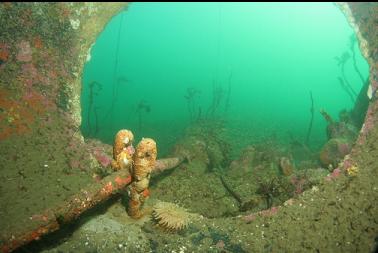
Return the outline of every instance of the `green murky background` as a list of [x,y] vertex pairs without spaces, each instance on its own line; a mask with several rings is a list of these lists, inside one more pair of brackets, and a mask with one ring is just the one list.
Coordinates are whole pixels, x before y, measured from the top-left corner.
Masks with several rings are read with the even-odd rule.
[[[305,141],[311,115],[310,90],[314,100],[314,120],[309,146],[315,150],[326,142],[326,122],[318,111],[323,108],[337,120],[340,111],[344,109],[350,110],[353,106],[352,98],[340,84],[338,77],[346,78],[357,94],[364,84],[353,66],[353,57],[345,61],[344,77],[337,59],[346,52],[352,57],[351,41],[356,37],[341,11],[331,3],[132,3],[127,11],[114,17],[98,38],[91,51],[91,56],[85,67],[83,78],[82,105],[82,131],[85,137],[96,137],[107,143],[112,144],[115,133],[122,128],[132,129],[137,138],[150,137],[157,139],[160,157],[166,155],[187,126],[198,118],[210,121],[217,119],[225,120],[226,137],[233,145],[234,153],[248,144],[273,137],[283,142],[289,141],[291,135],[298,140]],[[368,79],[368,65],[361,55],[358,45],[354,42],[356,64],[364,79]]]

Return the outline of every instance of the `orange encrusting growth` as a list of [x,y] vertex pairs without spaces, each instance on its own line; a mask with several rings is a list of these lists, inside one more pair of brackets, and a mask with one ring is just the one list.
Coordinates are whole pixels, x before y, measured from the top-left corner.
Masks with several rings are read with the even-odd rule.
[[153,168],[155,167],[156,163],[157,152],[156,143],[153,139],[147,138],[143,138],[138,145],[136,151],[134,155],[134,161],[135,165],[134,166],[133,177],[139,181],[147,177],[151,173]]
[[117,160],[117,157],[124,149],[126,147],[129,145],[131,145],[134,139],[133,133],[131,131],[125,129],[118,131],[118,133],[116,135],[113,148],[113,159]]
[[129,184],[130,184],[132,178],[130,177],[132,176],[128,176],[127,178],[118,177],[114,178],[116,179],[114,180],[117,186],[118,187],[120,188],[125,186]]
[[2,62],[6,62],[8,59],[10,54],[9,52],[9,48],[6,44],[2,43],[0,43],[0,59]]
[[144,198],[148,198],[150,196],[150,192],[148,188],[146,189],[142,192],[142,194]]
[[36,92],[33,92],[30,97],[26,98],[22,101],[17,100],[10,97],[8,92],[4,89],[0,89],[0,130],[0,140],[4,140],[14,134],[20,135],[29,132],[33,123],[34,123],[36,119],[36,115],[40,115],[46,112],[46,106],[42,102],[42,95]]
[[134,149],[132,145],[134,138],[133,134],[131,131],[127,130],[123,129],[125,130],[120,130],[116,135],[113,148],[113,160],[111,165],[114,170],[127,169],[131,170],[133,163],[133,157]]
[[131,217],[137,219],[142,216],[141,207],[145,200],[149,195],[148,187],[151,173],[154,168],[156,164],[157,150],[155,141],[149,138],[143,138],[138,145],[135,152],[134,157],[134,164],[132,172],[133,183],[130,186],[129,192],[130,196],[128,212]]

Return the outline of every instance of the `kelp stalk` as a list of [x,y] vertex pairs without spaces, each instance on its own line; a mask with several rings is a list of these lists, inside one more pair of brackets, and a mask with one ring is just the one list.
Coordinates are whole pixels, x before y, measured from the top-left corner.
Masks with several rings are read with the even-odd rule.
[[306,137],[306,144],[307,146],[309,142],[309,138],[312,130],[314,114],[314,102],[313,98],[312,91],[310,91],[310,95],[311,105],[310,109],[311,117],[310,121],[309,126]]

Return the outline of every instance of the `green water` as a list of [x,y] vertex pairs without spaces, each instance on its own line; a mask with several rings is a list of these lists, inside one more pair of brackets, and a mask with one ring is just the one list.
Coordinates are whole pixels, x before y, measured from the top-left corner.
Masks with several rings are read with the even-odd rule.
[[[83,78],[82,105],[82,129],[84,136],[98,138],[111,145],[115,133],[122,128],[132,129],[138,139],[142,137],[152,137],[158,142],[159,156],[166,155],[188,125],[197,119],[200,110],[202,119],[210,121],[215,118],[224,120],[228,138],[236,151],[248,144],[263,140],[273,135],[280,140],[287,141],[290,134],[299,140],[305,141],[310,121],[311,91],[314,99],[314,120],[308,146],[316,149],[326,142],[326,123],[319,112],[323,107],[335,120],[342,109],[352,110],[354,104],[351,97],[339,83],[338,76],[344,77],[358,94],[363,84],[354,67],[352,57],[345,62],[343,76],[341,67],[335,58],[347,51],[351,56],[350,40],[356,38],[343,13],[333,3],[132,3],[127,10],[114,17],[99,36],[91,51],[91,56],[85,67]],[[368,78],[368,65],[355,42],[354,49],[357,69],[362,73],[364,81]],[[187,100],[188,91],[193,91],[193,100]]]

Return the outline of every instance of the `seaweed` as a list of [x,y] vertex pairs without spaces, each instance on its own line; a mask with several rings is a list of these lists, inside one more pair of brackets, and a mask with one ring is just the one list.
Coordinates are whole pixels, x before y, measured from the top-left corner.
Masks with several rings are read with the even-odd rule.
[[308,145],[311,132],[313,124],[314,112],[314,102],[313,98],[312,91],[310,91],[310,97],[311,105],[310,109],[311,117],[308,130],[307,133],[305,142],[307,147],[307,145]]
[[[88,136],[90,136],[92,132],[91,119],[90,121],[91,117],[90,116],[92,111],[93,109],[93,111],[95,115],[95,136],[98,132],[98,118],[97,111],[99,108],[100,107],[96,107],[92,109],[94,103],[94,96],[98,96],[98,92],[102,90],[103,85],[100,83],[96,81],[93,81],[89,83],[89,103],[87,115],[87,122]],[[97,91],[94,89],[97,88]]]
[[210,106],[207,111],[208,118],[209,117],[215,117],[218,110],[225,95],[225,92],[223,88],[218,82],[214,80],[212,88],[213,88],[212,93],[212,101]]
[[361,80],[362,83],[364,84],[366,81],[363,77],[360,71],[357,66],[356,55],[355,50],[355,46],[357,41],[356,37],[354,33],[353,32],[350,36],[350,45],[349,43],[350,50],[352,53],[353,66],[355,71],[358,75]]
[[230,99],[231,95],[232,81],[231,83],[233,73],[231,70],[228,80],[228,85],[226,93],[225,104],[225,112],[227,113],[228,110],[230,106]]
[[[190,122],[194,122],[196,117],[195,118],[196,104],[196,98],[201,92],[197,89],[193,87],[188,87],[185,95],[184,96],[184,97],[187,101],[188,110],[190,118]],[[199,112],[197,120],[200,117],[201,113],[201,109],[199,106]]]
[[270,209],[273,205],[274,198],[276,198],[282,195],[290,195],[293,191],[293,185],[289,184],[286,179],[280,176],[273,175],[273,176],[265,178],[259,178],[259,186],[256,193],[260,194],[261,195],[265,198],[266,202],[266,209]]
[[345,67],[347,63],[351,58],[352,60],[352,64],[355,71],[361,80],[362,85],[363,85],[367,82],[366,81],[362,75],[361,71],[359,70],[357,66],[356,55],[356,43],[357,41],[354,33],[350,35],[349,46],[349,50],[344,51],[342,55],[340,56],[335,57],[336,62],[337,60],[337,65],[340,66],[341,70],[341,76],[338,77],[338,80],[341,86],[350,97],[353,103],[356,103],[356,100],[359,95],[357,93],[353,88],[346,76],[345,69]]
[[136,112],[138,116],[138,132],[140,132],[142,131],[143,121],[143,113],[149,113],[151,110],[151,106],[144,100],[140,100],[137,106]]
[[119,60],[120,40],[124,15],[124,11],[126,10],[122,10],[121,18],[120,23],[118,28],[117,39],[116,49],[115,56],[116,54],[114,65],[113,75],[112,96],[110,108],[105,116],[104,120],[106,120],[109,116],[110,118],[111,129],[113,130],[114,126],[114,111],[115,105],[118,99],[118,97],[119,91],[118,93],[119,84],[125,80],[128,80],[123,77],[119,77],[117,76],[118,70]]

